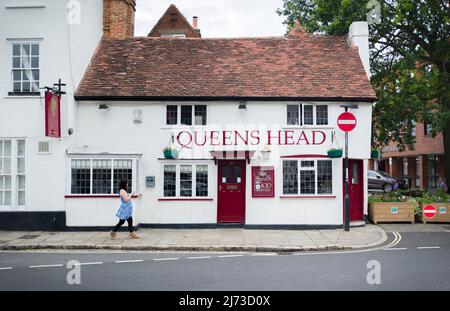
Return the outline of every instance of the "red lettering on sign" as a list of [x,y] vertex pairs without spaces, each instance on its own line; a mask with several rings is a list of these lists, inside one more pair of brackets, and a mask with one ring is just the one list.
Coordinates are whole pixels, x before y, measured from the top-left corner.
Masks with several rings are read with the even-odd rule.
[[303,140],[306,142],[306,145],[310,145],[308,138],[307,139],[306,135],[304,131],[301,131],[301,133],[297,142],[297,145],[300,145]]
[[249,131],[247,131],[249,130],[245,131],[245,138],[238,132],[240,131],[234,131],[235,135],[235,138],[234,145],[238,145],[238,138],[240,138],[245,145],[248,145],[248,141]]
[[194,134],[194,143],[198,146],[203,146],[205,145],[207,141],[206,132],[203,133],[203,142],[199,142],[198,135],[199,137],[199,135],[198,131],[195,131]]
[[259,130],[254,130],[250,132],[250,135],[253,140],[252,145],[259,145],[260,141],[259,132],[260,134]]
[[[192,147],[190,146],[192,142],[192,134],[190,132],[186,131],[183,131],[178,134],[176,139],[179,144],[184,148],[186,148],[191,149]],[[186,135],[188,138],[188,142],[184,143],[183,143],[181,138],[182,134]]]
[[268,141],[267,145],[271,145],[272,144],[271,141],[272,143],[272,138],[276,138],[278,141],[278,145],[281,145],[281,130],[277,131],[277,135],[276,136],[272,136],[271,133],[273,131],[269,130],[267,132],[267,141]]
[[[313,145],[320,145],[324,143],[326,139],[326,136],[324,132],[322,131],[312,131],[313,133]],[[319,142],[316,141],[316,134],[318,134],[322,135],[322,140]]]
[[211,139],[210,144],[214,146],[220,145],[219,136],[219,131],[211,131],[210,136]]

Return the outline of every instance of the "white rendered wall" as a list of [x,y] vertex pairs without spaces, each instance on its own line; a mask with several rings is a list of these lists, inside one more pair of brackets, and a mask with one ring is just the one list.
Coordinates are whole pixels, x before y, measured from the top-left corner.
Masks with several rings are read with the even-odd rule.
[[[8,0],[0,2],[0,138],[22,138],[26,140],[26,204],[25,211],[61,211],[65,209],[64,201],[66,172],[66,149],[70,138],[67,133],[67,129],[74,126],[74,105],[73,94],[102,35],[102,16],[103,4],[101,0],[77,0],[80,5],[80,23],[68,24],[66,20],[66,3],[75,1],[52,0],[28,1],[19,0],[13,1]],[[61,139],[45,138],[44,105],[43,90],[41,91],[42,97],[7,96],[11,89],[11,56],[12,50],[11,43],[13,39],[26,40],[38,40],[40,44],[40,87],[51,86],[61,78],[67,85],[64,89],[67,93],[61,99]],[[51,140],[51,154],[38,154],[37,146],[39,140]],[[0,211],[17,209],[9,208]]]
[[[97,154],[101,153],[120,154],[140,154],[138,178],[138,190],[141,195],[135,202],[135,217],[139,223],[217,223],[217,167],[211,159],[199,162],[183,160],[168,163],[206,163],[210,164],[209,201],[159,201],[162,197],[162,165],[168,161],[163,159],[162,149],[170,143],[172,132],[201,130],[202,127],[179,126],[171,127],[165,125],[166,104],[194,104],[207,105],[208,128],[259,128],[286,129],[286,105],[299,102],[247,102],[247,110],[238,110],[238,102],[92,102],[79,101],[77,114],[78,124],[75,132],[77,145],[73,144],[69,150],[69,154]],[[282,171],[280,155],[315,154],[325,155],[331,143],[328,139],[324,144],[316,146],[273,146],[269,161],[253,160],[247,166],[246,185],[246,224],[342,224],[342,159],[333,159],[333,195],[337,198],[280,198],[282,191]],[[88,208],[93,208],[90,222],[109,226],[114,217],[118,204],[116,199],[93,199],[67,199],[68,224],[76,226],[87,225],[82,216]],[[359,103],[359,109],[352,111],[358,120],[357,128],[349,134],[349,156],[354,159],[370,159],[370,145],[371,103]],[[266,165],[275,166],[276,174],[276,189],[275,198],[251,198],[251,166]],[[328,132],[335,130],[340,146],[344,147],[344,134],[336,127],[336,119],[343,110],[338,103],[329,102],[329,126],[314,126],[308,130],[320,129]],[[196,147],[194,152],[183,148],[179,158],[202,158]],[[145,176],[156,176],[156,188],[150,188],[145,186]],[[133,109],[142,109],[142,123],[133,123]],[[106,103],[111,106],[109,111],[98,110],[99,103]],[[225,146],[231,150],[238,148],[244,150],[243,146]]]

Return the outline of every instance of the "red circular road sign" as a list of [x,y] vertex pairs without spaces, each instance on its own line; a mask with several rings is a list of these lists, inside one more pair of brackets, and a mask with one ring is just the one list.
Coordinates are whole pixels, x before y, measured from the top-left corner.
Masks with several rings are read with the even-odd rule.
[[337,120],[338,127],[343,131],[346,132],[352,131],[356,126],[357,122],[356,118],[352,113],[348,112],[343,112],[345,113],[340,114]]
[[423,208],[423,215],[428,218],[433,218],[436,214],[436,208],[432,205],[428,205]]

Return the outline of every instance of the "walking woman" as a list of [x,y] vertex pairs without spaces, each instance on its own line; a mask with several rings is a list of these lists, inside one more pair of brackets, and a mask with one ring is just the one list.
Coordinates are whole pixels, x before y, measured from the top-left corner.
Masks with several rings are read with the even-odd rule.
[[116,215],[119,219],[119,221],[115,227],[114,227],[110,233],[111,238],[114,239],[117,232],[123,224],[127,221],[128,225],[129,232],[129,237],[132,239],[136,239],[140,238],[134,231],[133,225],[132,212],[133,208],[131,198],[136,193],[128,194],[128,184],[127,180],[121,180],[119,184],[119,191],[121,204],[118,210]]

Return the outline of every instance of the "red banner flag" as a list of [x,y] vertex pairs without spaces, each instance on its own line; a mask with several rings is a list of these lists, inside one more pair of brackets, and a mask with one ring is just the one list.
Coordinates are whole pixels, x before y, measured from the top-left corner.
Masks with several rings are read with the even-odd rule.
[[48,91],[45,94],[45,136],[59,138],[61,137],[61,129],[60,106],[60,96]]

